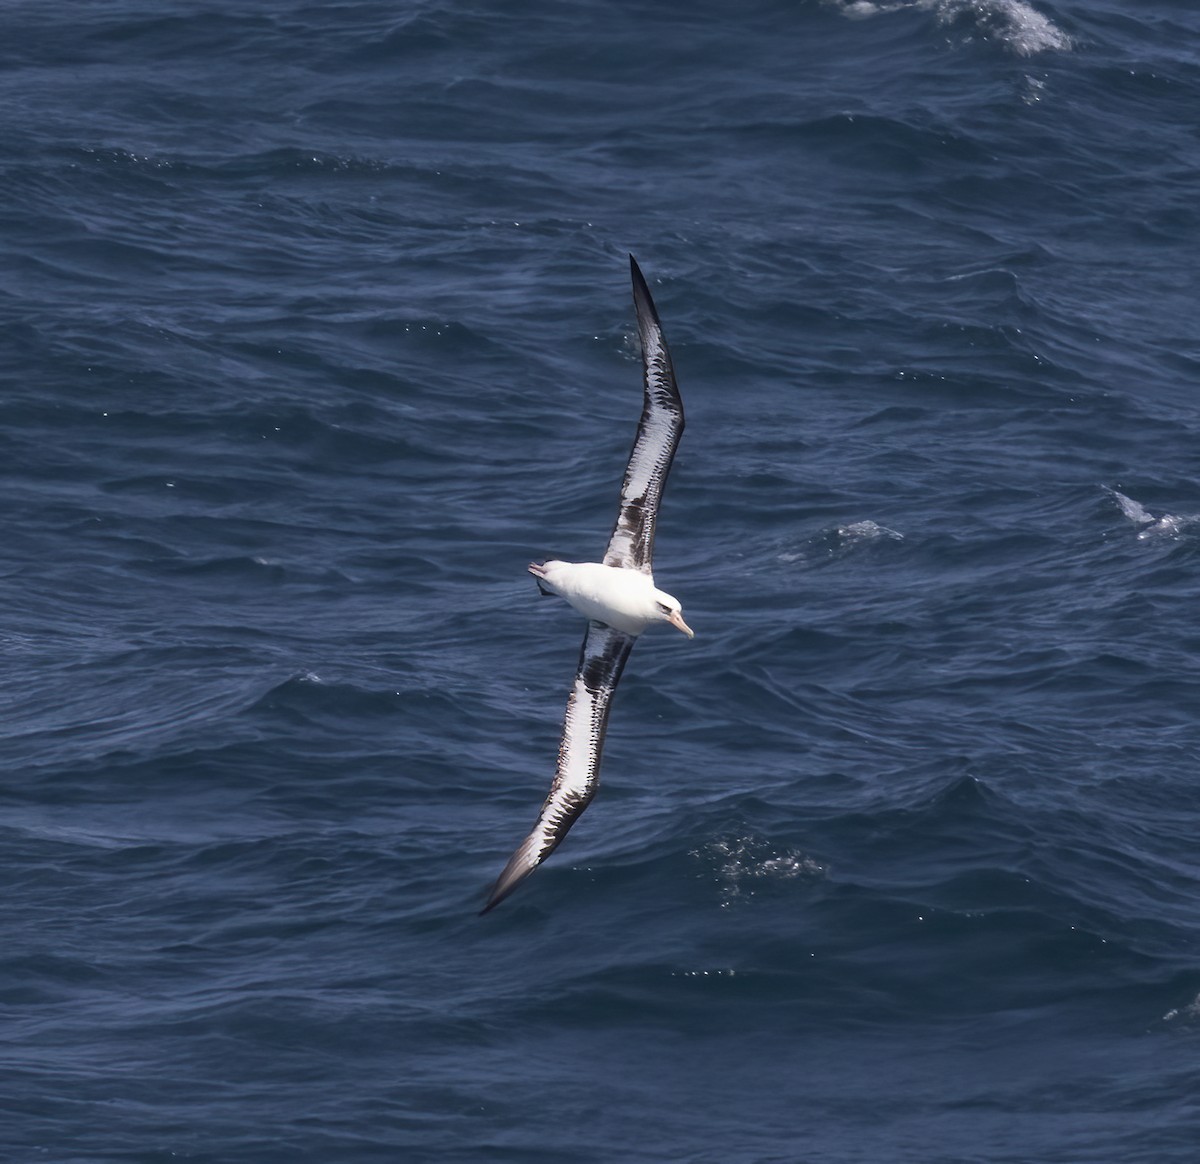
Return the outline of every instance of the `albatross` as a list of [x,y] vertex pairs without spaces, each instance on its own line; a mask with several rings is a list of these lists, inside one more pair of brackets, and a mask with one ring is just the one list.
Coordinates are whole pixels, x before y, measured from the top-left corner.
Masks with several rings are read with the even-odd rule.
[[617,519],[602,562],[575,563],[551,560],[528,566],[542,595],[560,595],[588,621],[574,683],[568,699],[556,771],[551,788],[530,833],[512,855],[490,892],[483,914],[507,897],[554,851],[595,795],[610,703],[635,640],[648,626],[664,622],[692,638],[694,633],[682,617],[680,601],[654,586],[652,557],[657,516],[662,491],[684,427],[684,413],[669,352],[651,294],[632,254],[630,268],[643,366],[643,409],[623,481]]

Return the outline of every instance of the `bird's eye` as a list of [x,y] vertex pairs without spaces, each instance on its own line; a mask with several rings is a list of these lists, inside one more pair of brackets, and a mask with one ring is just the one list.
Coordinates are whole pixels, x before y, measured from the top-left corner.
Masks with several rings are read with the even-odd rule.
[[671,612],[669,607],[666,603],[658,602],[658,608],[661,612],[669,614]]

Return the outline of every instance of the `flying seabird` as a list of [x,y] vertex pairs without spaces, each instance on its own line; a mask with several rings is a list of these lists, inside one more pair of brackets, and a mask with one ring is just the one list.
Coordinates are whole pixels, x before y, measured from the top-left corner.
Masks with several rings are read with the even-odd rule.
[[635,640],[651,623],[666,622],[692,638],[693,632],[682,618],[680,602],[653,585],[652,554],[659,501],[685,422],[671,359],[648,287],[634,258],[629,258],[644,373],[644,405],[622,486],[618,516],[602,563],[574,563],[552,560],[528,566],[542,594],[557,594],[588,619],[576,676],[567,704],[555,778],[531,832],[513,854],[491,890],[484,914],[506,897],[553,852],[595,795],[611,699]]

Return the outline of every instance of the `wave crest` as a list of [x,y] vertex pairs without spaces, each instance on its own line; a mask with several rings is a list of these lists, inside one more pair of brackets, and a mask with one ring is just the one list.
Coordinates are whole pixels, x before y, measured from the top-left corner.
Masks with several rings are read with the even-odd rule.
[[913,9],[932,12],[941,26],[968,26],[968,42],[976,34],[1020,56],[1027,56],[1046,51],[1069,51],[1072,47],[1071,39],[1049,19],[1024,0],[833,0],[837,7],[849,18],[862,19],[906,9]]

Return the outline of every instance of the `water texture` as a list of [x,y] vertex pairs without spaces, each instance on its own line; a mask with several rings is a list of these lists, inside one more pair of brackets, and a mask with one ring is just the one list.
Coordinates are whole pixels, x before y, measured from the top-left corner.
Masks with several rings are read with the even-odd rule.
[[[1196,247],[1200,212],[1200,10],[1182,0],[965,0],[406,4],[101,0],[87,5],[7,4],[0,57],[0,647],[0,871],[0,1161],[664,1164],[1192,1164],[1200,1141],[1195,1075],[1200,1046],[1200,489]],[[641,403],[627,253],[647,271],[673,352],[689,420],[660,516],[655,580],[681,599],[696,640],[650,631],[635,649],[615,701],[600,795],[557,853],[503,907],[478,918],[484,894],[546,795],[583,624],[564,604],[537,596],[526,562],[601,555]]]

